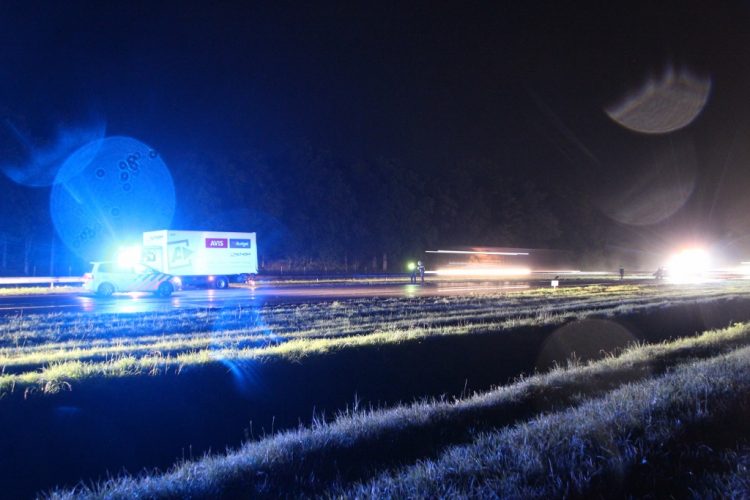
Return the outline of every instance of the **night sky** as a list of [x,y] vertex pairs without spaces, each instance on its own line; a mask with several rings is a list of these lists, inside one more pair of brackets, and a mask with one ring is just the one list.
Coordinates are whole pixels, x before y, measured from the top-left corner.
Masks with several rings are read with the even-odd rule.
[[[570,229],[591,224],[608,244],[603,250],[617,256],[648,255],[679,240],[705,240],[740,258],[750,250],[750,200],[750,4],[746,2],[550,2],[426,3],[190,2],[71,2],[4,2],[0,8],[0,151],[5,165],[23,166],[33,152],[61,149],[61,130],[71,150],[98,134],[132,136],[158,150],[174,176],[177,194],[176,222],[195,225],[201,216],[190,180],[202,158],[212,166],[195,175],[206,181],[238,172],[221,166],[233,158],[261,155],[277,171],[285,164],[290,177],[303,167],[278,159],[301,146],[335,159],[353,200],[364,196],[350,165],[368,161],[370,174],[380,176],[379,160],[388,159],[411,173],[415,188],[434,204],[442,203],[436,190],[457,175],[478,176],[478,186],[496,180],[508,191],[531,181],[560,219],[555,238],[527,242],[552,247],[579,248],[586,234]],[[694,119],[668,133],[647,133],[623,127],[606,112],[637,95],[650,82],[664,82],[667,74],[707,90]],[[462,239],[423,227],[444,214],[435,208],[413,230],[423,236],[412,248],[393,243],[396,254],[444,244],[503,244],[503,238],[487,236],[490,230],[508,224],[488,214],[488,223]],[[31,189],[2,178],[0,189],[48,212],[48,187]],[[696,103],[671,88],[656,110],[677,117]],[[291,232],[297,223],[289,208],[262,207]],[[236,196],[221,209],[260,210],[252,202]],[[473,198],[465,193],[450,195],[456,213]],[[508,233],[508,246],[525,244],[518,231]],[[0,231],[19,233],[6,219]],[[254,167],[240,163],[252,180]],[[465,166],[489,162],[490,169]],[[40,215],[39,227],[51,224]],[[6,203],[4,219],[13,215]],[[282,242],[276,254],[285,254]]]

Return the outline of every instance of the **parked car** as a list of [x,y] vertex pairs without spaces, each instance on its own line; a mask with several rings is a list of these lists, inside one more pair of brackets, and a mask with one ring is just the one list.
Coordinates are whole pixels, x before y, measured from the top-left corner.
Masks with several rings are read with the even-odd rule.
[[166,297],[170,296],[177,287],[176,281],[174,276],[160,272],[146,264],[137,264],[129,266],[122,266],[115,262],[93,262],[92,271],[84,275],[84,288],[103,297],[107,297],[119,292],[152,292],[159,296]]

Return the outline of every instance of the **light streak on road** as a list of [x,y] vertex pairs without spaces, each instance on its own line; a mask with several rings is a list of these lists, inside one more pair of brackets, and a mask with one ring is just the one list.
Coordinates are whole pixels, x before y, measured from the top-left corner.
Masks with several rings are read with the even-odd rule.
[[37,284],[46,285],[57,284],[76,285],[81,283],[84,281],[83,277],[0,277],[0,285],[32,285]]
[[531,270],[527,268],[511,267],[498,267],[476,266],[467,266],[467,267],[444,269],[439,269],[432,271],[427,271],[428,274],[432,274],[444,277],[448,276],[455,277],[488,277],[521,276],[531,274]]
[[488,255],[511,256],[527,256],[530,254],[527,252],[513,252],[491,251],[480,251],[458,250],[435,250],[433,251],[426,251],[426,253],[441,254],[452,254],[475,255]]

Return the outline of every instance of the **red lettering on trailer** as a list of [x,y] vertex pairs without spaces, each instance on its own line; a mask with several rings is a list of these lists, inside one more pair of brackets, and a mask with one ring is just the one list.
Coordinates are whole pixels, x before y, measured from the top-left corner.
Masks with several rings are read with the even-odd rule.
[[225,238],[205,238],[205,248],[228,248],[228,240]]

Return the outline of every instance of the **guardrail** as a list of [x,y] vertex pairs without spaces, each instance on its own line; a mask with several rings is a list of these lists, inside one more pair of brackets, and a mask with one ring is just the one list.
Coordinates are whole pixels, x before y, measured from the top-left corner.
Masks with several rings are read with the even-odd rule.
[[43,286],[54,287],[57,285],[67,285],[71,286],[83,284],[84,279],[81,277],[77,277],[0,277],[0,287],[21,286]]

